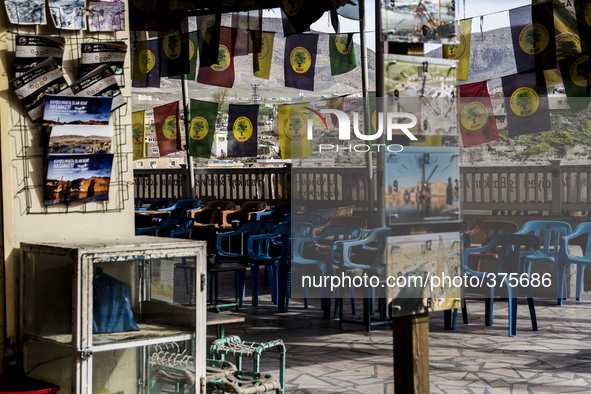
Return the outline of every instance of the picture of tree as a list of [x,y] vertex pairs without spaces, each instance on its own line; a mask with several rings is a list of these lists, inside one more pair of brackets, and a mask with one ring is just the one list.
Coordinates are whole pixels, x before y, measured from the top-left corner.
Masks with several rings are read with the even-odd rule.
[[295,63],[301,68],[302,64],[303,64],[306,62],[307,58],[306,57],[306,53],[303,51],[299,50],[295,52],[294,59]]
[[244,120],[240,120],[242,121],[239,121],[236,128],[239,133],[240,133],[240,137],[243,137],[245,132],[248,131],[248,125],[246,121]]
[[466,117],[470,122],[471,120],[473,125],[476,124],[476,120],[478,119],[480,115],[480,111],[479,111],[477,106],[471,106],[467,109],[466,113]]
[[557,57],[558,59],[562,59],[575,54],[579,51],[578,50],[577,45],[575,41],[566,39],[568,40],[563,40],[557,41]]
[[297,136],[300,134],[300,130],[303,129],[303,124],[301,118],[298,116],[291,116],[289,126],[291,133],[292,136]]
[[177,128],[176,127],[176,122],[172,121],[168,121],[170,122],[166,122],[164,126],[166,131],[164,134],[171,137],[169,138],[172,139],[176,137]]
[[542,34],[540,30],[537,26],[533,26],[529,29],[528,29],[525,35],[524,39],[527,44],[531,45],[532,48],[535,48],[536,46],[540,42],[542,38]]
[[202,120],[199,120],[193,123],[193,128],[195,135],[195,136],[199,137],[202,132],[203,134],[205,127],[205,126]]
[[523,111],[527,110],[527,108],[532,102],[532,97],[531,97],[529,92],[527,91],[522,91],[517,94],[516,99],[516,105],[521,106]]
[[227,50],[226,52],[225,48],[220,47],[218,53],[218,64],[222,65],[225,61],[226,63],[227,54]]
[[173,59],[177,58],[180,54],[180,49],[178,54],[177,52],[177,48],[180,48],[179,41],[179,37],[177,33],[173,33],[173,34],[168,35],[167,44],[169,50],[169,54],[167,55],[172,59]]

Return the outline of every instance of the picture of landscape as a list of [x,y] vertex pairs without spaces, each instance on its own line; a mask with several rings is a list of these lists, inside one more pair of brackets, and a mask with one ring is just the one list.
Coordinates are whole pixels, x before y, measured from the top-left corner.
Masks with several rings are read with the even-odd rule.
[[113,134],[113,127],[100,125],[89,126],[85,125],[61,125],[51,127],[48,150],[48,154],[71,153],[85,154],[100,153],[110,153]]
[[387,225],[449,221],[459,221],[459,152],[457,147],[444,148],[440,147],[405,147],[402,152],[388,154],[385,167],[386,219]]
[[[449,276],[460,275],[460,242],[459,233],[430,233],[426,234],[388,237],[386,249],[387,267],[387,276],[397,277],[397,286],[388,286],[388,298],[392,298],[392,314],[400,316],[431,311],[440,311],[459,307],[459,302],[461,294],[461,287],[455,287],[449,283],[443,283],[431,278],[441,278],[444,274]],[[402,287],[402,281],[407,282]]]
[[409,42],[426,42],[452,44],[456,42],[455,6],[453,0],[399,0],[395,1],[387,1],[383,2],[382,19],[384,34],[386,41]]
[[79,124],[108,125],[111,115],[112,97],[89,97],[67,96],[60,96],[48,95],[46,98],[43,117],[44,123],[57,124]]
[[45,205],[79,202],[108,201],[108,196],[113,158],[113,154],[78,154],[74,155],[64,154],[53,154],[48,156],[48,164],[45,188],[45,196],[44,201]]

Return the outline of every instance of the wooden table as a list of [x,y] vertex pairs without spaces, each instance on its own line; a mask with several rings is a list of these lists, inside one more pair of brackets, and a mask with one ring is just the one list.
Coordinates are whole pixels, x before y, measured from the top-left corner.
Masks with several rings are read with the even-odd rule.
[[244,315],[242,316],[226,313],[216,313],[207,311],[207,320],[206,322],[207,326],[216,325],[217,329],[217,339],[224,338],[224,325],[234,323],[241,323],[245,321]]

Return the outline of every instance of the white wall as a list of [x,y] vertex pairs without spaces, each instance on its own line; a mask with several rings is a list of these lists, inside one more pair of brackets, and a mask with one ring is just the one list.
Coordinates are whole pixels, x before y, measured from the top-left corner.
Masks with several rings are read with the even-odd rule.
[[[46,26],[9,25],[3,4],[0,8],[0,134],[3,223],[2,241],[4,245],[3,258],[5,267],[6,315],[6,335],[14,340],[17,328],[15,322],[17,310],[16,289],[20,242],[75,239],[92,239],[133,235],[133,179],[131,149],[131,89],[129,48],[125,64],[126,87],[121,90],[128,103],[113,113],[110,124],[114,125],[115,135],[113,142],[114,159],[109,201],[45,207],[43,203],[44,162],[40,145],[40,121],[32,122],[26,117],[22,106],[8,85],[8,80],[13,79],[12,65],[14,58],[14,41],[17,32],[23,34],[58,34],[48,13]],[[94,41],[107,41],[124,40],[129,46],[129,32],[99,33],[60,30],[59,34],[66,39],[67,45],[64,54],[64,68],[69,84],[77,79],[81,43],[85,40]],[[126,26],[130,25],[126,15]]]

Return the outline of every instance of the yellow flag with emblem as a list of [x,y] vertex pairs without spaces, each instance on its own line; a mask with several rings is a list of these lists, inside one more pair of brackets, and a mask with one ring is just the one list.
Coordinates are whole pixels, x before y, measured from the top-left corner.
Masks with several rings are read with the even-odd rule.
[[260,34],[260,47],[261,51],[258,53],[253,53],[253,70],[254,76],[264,79],[269,79],[273,55],[273,47],[274,43],[275,33],[269,32],[250,32],[256,35]]
[[443,45],[443,58],[458,60],[458,65],[457,80],[466,81],[468,76],[470,55],[470,44],[472,23],[472,19],[460,20],[459,27],[459,44],[449,44]]
[[145,158],[145,110],[140,111],[132,112],[132,131],[133,153],[133,160]]
[[300,103],[296,104],[281,104],[277,106],[278,118],[278,129],[280,144],[281,155],[282,159],[287,159],[309,157],[312,153],[312,141],[308,139],[307,135],[308,119],[311,119],[308,108],[311,103]]

